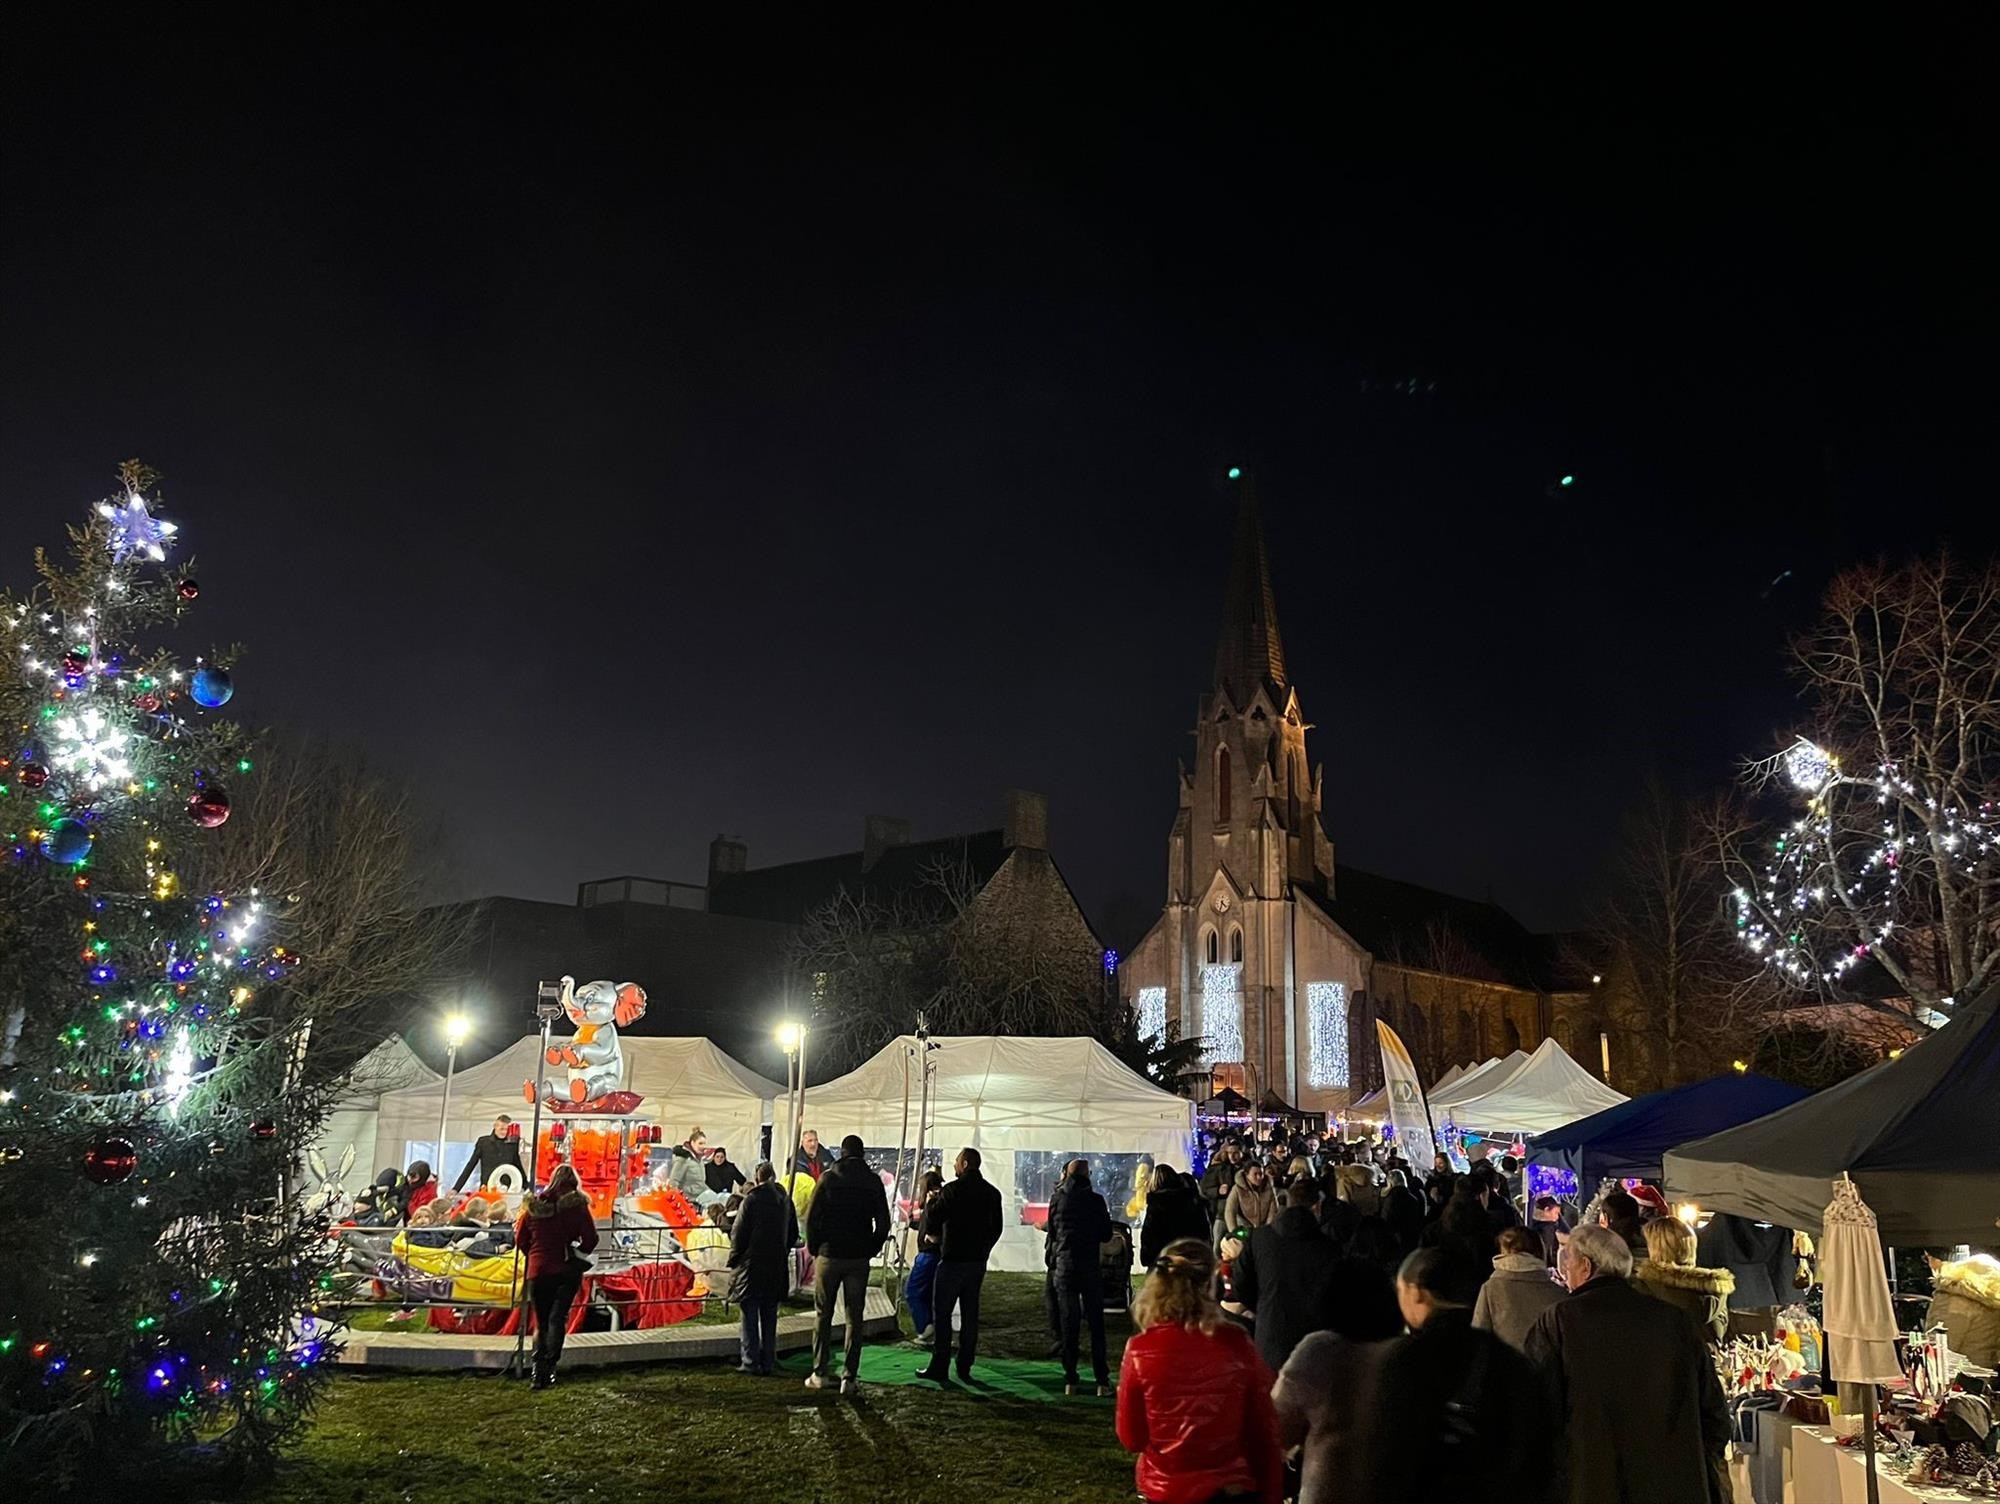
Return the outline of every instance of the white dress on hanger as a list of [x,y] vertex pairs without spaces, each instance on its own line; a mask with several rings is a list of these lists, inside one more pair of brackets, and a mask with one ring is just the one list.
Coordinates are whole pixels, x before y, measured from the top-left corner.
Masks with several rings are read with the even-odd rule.
[[1859,1188],[1845,1175],[1834,1183],[1834,1198],[1826,1209],[1820,1254],[1824,1294],[1824,1331],[1829,1347],[1829,1368],[1834,1381],[1845,1383],[1887,1382],[1903,1376],[1894,1345],[1897,1332],[1876,1216],[1861,1198]]

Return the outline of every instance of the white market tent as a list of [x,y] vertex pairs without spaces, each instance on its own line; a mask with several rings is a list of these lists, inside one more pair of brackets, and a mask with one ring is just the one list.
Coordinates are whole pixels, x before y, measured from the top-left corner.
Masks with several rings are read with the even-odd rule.
[[[1343,1116],[1367,1118],[1385,1108],[1387,1103],[1386,1086],[1367,1093],[1341,1111]],[[1427,1100],[1456,1083],[1470,1071],[1479,1067],[1454,1064],[1426,1092]]]
[[1443,1090],[1434,1090],[1426,1095],[1435,1118],[1445,1109],[1473,1099],[1501,1086],[1525,1064],[1529,1057],[1525,1051],[1517,1050],[1505,1057],[1490,1059],[1470,1070]]
[[[732,1160],[748,1167],[757,1160],[772,1098],[783,1094],[780,1087],[750,1071],[703,1037],[638,1038],[627,1036],[620,1039],[626,1063],[625,1087],[645,1097],[634,1115],[662,1127],[665,1144],[680,1142],[697,1124],[705,1130],[710,1144],[726,1146]],[[534,1110],[523,1094],[524,1083],[536,1078],[540,1035],[529,1035],[485,1061],[452,1074],[443,1166],[438,1165],[436,1145],[445,1086],[443,1078],[389,1093],[381,1098],[377,1150],[403,1167],[413,1158],[427,1158],[448,1188],[471,1153],[473,1141],[503,1112],[520,1124],[525,1141]]]
[[1462,1128],[1493,1132],[1543,1133],[1629,1100],[1626,1096],[1597,1080],[1570,1058],[1553,1037],[1548,1039],[1503,1076],[1498,1071],[1489,1075],[1495,1086],[1449,1104],[1448,1116]]
[[[983,1158],[982,1172],[1003,1194],[1003,1236],[990,1261],[996,1270],[1037,1271],[1044,1267],[1042,1234],[1025,1217],[1066,1159],[1091,1159],[1094,1183],[1121,1222],[1139,1162],[1190,1165],[1194,1104],[1149,1083],[1093,1038],[948,1036],[933,1038],[929,1058],[935,1072],[926,1148],[940,1150],[947,1167],[960,1147],[977,1147]],[[850,1133],[861,1136],[877,1169],[890,1170],[902,1135],[906,1079],[909,1085],[908,1145],[915,1150],[919,1091],[913,1036],[902,1036],[845,1076],[808,1089],[804,1122],[831,1146]],[[775,1134],[782,1138],[787,1128],[780,1099]]]
[[381,1096],[390,1091],[440,1080],[440,1076],[420,1059],[400,1035],[392,1034],[379,1044],[353,1068],[345,1092],[330,1113],[314,1146],[330,1174],[337,1174],[342,1157],[350,1146],[354,1151],[353,1163],[343,1182],[351,1193],[364,1185],[402,1149],[399,1144],[378,1164],[378,1112]]

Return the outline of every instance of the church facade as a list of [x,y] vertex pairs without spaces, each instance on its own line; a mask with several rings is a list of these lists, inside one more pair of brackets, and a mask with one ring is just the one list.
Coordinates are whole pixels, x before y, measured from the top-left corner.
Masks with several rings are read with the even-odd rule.
[[1553,1033],[1586,1068],[1596,1069],[1595,1003],[1588,986],[1565,986],[1555,941],[1531,934],[1500,909],[1339,865],[1324,825],[1324,770],[1309,761],[1304,707],[1285,660],[1261,521],[1248,477],[1231,472],[1238,496],[1236,533],[1212,684],[1198,704],[1193,765],[1180,767],[1178,809],[1167,843],[1166,896],[1159,920],[1119,967],[1120,994],[1148,1035],[1175,1024],[1182,1037],[1201,1035],[1214,1087],[1232,1086],[1257,1101],[1269,1095],[1310,1111],[1335,1111],[1381,1081],[1374,1022],[1382,1017],[1399,1030],[1429,1080],[1449,1065],[1534,1046]]

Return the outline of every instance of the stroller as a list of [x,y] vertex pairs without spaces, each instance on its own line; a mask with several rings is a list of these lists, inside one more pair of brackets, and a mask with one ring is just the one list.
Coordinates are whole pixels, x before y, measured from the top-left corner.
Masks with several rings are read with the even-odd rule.
[[1129,1311],[1131,1299],[1131,1274],[1135,1260],[1135,1245],[1130,1224],[1113,1221],[1110,1237],[1100,1246],[1100,1269],[1104,1292],[1104,1309],[1109,1310]]

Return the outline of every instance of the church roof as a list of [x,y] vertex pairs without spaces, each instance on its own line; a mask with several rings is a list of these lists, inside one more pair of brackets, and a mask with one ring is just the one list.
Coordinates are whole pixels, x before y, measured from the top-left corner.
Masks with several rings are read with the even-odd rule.
[[1215,668],[1217,687],[1225,690],[1236,705],[1245,705],[1259,684],[1268,685],[1273,699],[1282,705],[1287,678],[1268,557],[1254,489],[1247,474],[1232,470],[1232,486],[1239,492],[1236,531]]
[[1008,857],[1003,831],[992,830],[886,847],[868,867],[864,852],[856,851],[711,877],[709,893],[710,912],[795,925],[844,889],[853,898],[887,902],[921,895],[940,864],[965,863],[975,888],[984,888]]
[[1336,869],[1333,900],[1314,893],[1314,900],[1342,928],[1378,960],[1471,976],[1489,974],[1493,980],[1536,991],[1560,990],[1563,986],[1554,937],[1535,934],[1498,905],[1457,896],[1341,864]]

